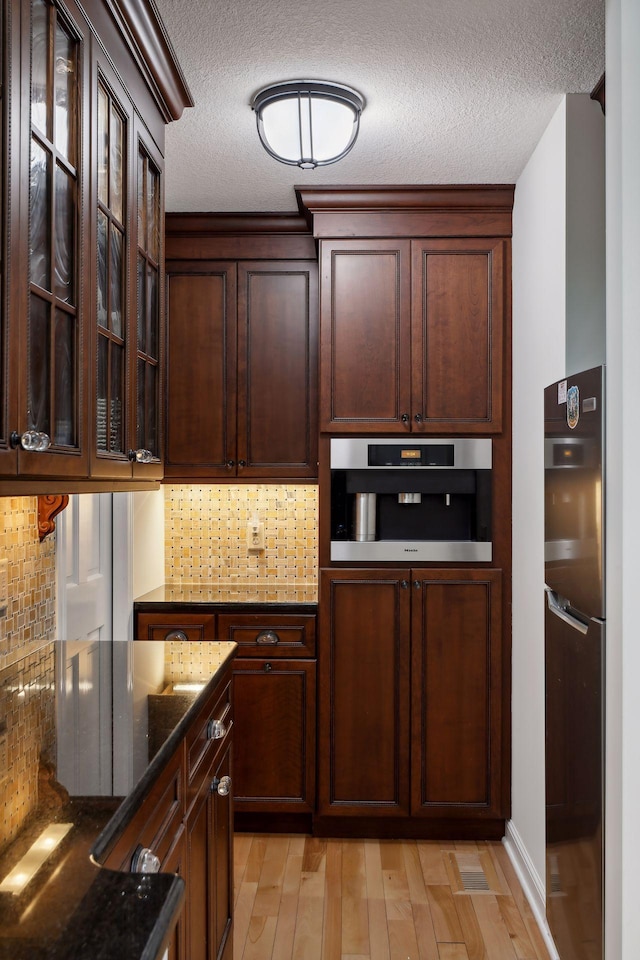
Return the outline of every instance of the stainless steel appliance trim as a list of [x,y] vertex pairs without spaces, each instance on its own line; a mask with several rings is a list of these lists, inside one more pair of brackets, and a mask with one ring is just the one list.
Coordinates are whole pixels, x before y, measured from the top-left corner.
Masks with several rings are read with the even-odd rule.
[[[411,436],[406,438],[385,438],[363,437],[331,438],[330,463],[331,469],[411,470],[492,469],[492,441],[488,438],[416,438]],[[386,467],[371,467],[368,463],[368,448],[370,444],[403,446],[410,448],[433,445],[454,445],[454,467],[423,466],[401,467],[396,466]]]
[[546,587],[547,601],[550,612],[584,635],[588,633],[589,625],[572,615],[559,603],[555,592]]
[[415,561],[420,562],[490,562],[492,558],[492,542],[468,541],[403,541],[380,540],[373,542],[331,541],[331,561],[364,562],[370,561],[381,562]]

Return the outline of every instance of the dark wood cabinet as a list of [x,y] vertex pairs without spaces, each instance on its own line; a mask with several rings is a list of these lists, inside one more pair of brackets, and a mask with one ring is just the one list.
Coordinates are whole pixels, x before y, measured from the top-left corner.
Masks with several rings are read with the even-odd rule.
[[438,822],[491,821],[491,827],[505,817],[502,759],[502,683],[501,572],[497,570],[413,569],[322,570],[321,579],[319,686],[319,817],[400,818],[428,818]]
[[316,731],[316,618],[314,614],[289,612],[247,612],[242,614],[226,613],[218,615],[218,633],[220,638],[238,642],[238,657],[233,664],[234,717],[237,748],[234,755],[234,798],[237,828],[256,822],[251,816],[258,815],[264,827],[276,823],[284,816],[305,816],[308,821],[315,808]]
[[429,239],[321,240],[320,252],[322,292],[321,337],[321,430],[335,433],[428,432],[467,433],[498,433],[502,430],[503,364],[505,314],[504,239]]
[[6,478],[66,478],[69,488],[81,480],[153,480],[162,477],[162,434],[163,184],[164,126],[192,102],[160,23],[142,0],[105,4],[97,0],[33,0],[32,4],[10,0],[2,6],[3,81],[2,110],[3,196],[11,199],[2,209],[2,351],[0,371],[0,475]]
[[187,955],[190,960],[221,960],[232,956],[232,912],[233,880],[232,865],[233,807],[227,784],[230,777],[230,743],[221,755],[218,751],[212,756],[201,785],[187,816],[186,825],[186,841],[189,868],[186,913],[188,919],[187,936]]
[[169,957],[174,960],[230,960],[232,948],[233,864],[233,821],[232,738],[234,734],[231,669],[229,664],[190,722],[174,753],[159,771],[140,803],[135,815],[107,853],[103,865],[114,870],[132,871],[136,850],[146,848],[158,857],[161,871],[177,873],[185,879],[186,895],[185,904],[169,944]]
[[410,592],[407,585],[409,571],[387,570],[325,570],[321,572],[320,604],[318,815],[405,816],[409,815],[410,699]]
[[268,261],[214,262],[169,260],[168,265],[168,337],[166,477],[185,479],[230,478],[308,478],[317,476],[317,264],[307,261]]
[[271,660],[256,659],[235,659],[233,667],[235,733],[238,746],[234,756],[234,805],[237,813],[313,813],[315,800],[316,662],[308,660],[275,658]]

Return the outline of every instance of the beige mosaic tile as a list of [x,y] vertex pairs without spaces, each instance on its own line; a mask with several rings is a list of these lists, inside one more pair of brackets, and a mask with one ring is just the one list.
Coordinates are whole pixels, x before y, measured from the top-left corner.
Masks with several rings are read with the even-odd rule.
[[[317,538],[318,514],[318,488],[314,485],[223,484],[215,485],[176,484],[165,486],[165,578],[167,582],[246,584],[265,589],[283,582],[309,587],[317,584],[318,547]],[[247,525],[255,517],[264,524],[265,550],[248,551],[246,537]]]
[[0,671],[0,753],[6,757],[6,764],[0,770],[0,851],[17,835],[25,821],[35,810],[39,799],[39,779],[40,761],[55,763],[55,689],[54,644],[50,643]]
[[6,667],[53,640],[55,631],[55,592],[56,580],[54,535],[40,544],[37,528],[37,497],[0,497],[0,558],[7,558],[9,591],[6,618],[0,618],[0,669]]

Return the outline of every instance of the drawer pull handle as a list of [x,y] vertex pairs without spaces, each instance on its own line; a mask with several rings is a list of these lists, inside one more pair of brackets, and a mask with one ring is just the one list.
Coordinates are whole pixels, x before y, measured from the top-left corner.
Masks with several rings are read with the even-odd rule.
[[272,665],[270,662],[266,662],[263,668],[264,672],[268,672],[267,673],[272,671]]
[[131,863],[131,873],[138,873],[151,874],[160,872],[160,859],[155,855],[151,849],[140,845],[134,852]]
[[186,634],[183,630],[175,629],[166,634],[165,640],[172,641],[180,641],[185,642],[189,639]]
[[264,645],[275,645],[279,643],[280,639],[277,633],[272,630],[262,630],[256,638],[256,643]]
[[221,778],[214,777],[211,784],[211,793],[216,792],[221,796],[226,796],[230,794],[232,781],[230,776],[226,775]]
[[222,739],[226,734],[227,728],[223,720],[219,719],[212,719],[208,721],[207,732],[207,740],[215,740]]

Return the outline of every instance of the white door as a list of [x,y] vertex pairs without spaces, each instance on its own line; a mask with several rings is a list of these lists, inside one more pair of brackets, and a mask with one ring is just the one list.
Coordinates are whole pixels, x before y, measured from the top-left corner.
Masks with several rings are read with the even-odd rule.
[[56,552],[58,593],[57,614],[58,633],[57,658],[58,778],[73,796],[110,795],[112,791],[112,494],[83,494],[71,496],[68,507],[58,517],[56,526],[57,546]]

